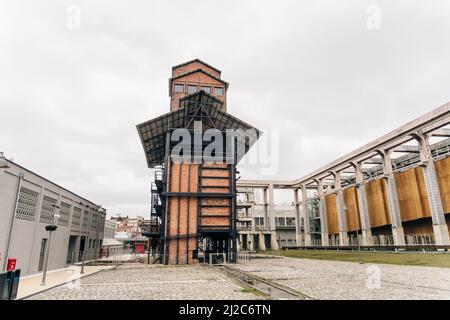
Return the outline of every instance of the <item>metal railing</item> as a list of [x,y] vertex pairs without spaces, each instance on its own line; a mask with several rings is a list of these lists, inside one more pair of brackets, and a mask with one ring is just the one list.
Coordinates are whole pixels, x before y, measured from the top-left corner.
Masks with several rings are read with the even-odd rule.
[[421,245],[419,246],[428,245],[434,245],[436,244],[434,235],[432,234],[414,234],[412,235],[405,235],[405,241],[406,245],[412,245],[410,246]]
[[69,263],[75,265],[79,264],[84,265],[110,265],[115,266],[136,260],[138,256],[132,249],[121,249],[108,252],[72,252],[71,258]]

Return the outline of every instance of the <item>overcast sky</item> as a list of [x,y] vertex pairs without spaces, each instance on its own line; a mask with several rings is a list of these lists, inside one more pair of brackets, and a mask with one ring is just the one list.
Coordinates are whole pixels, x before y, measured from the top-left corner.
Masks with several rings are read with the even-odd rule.
[[86,1],[36,1],[0,0],[0,150],[19,164],[105,207],[109,214],[149,215],[151,171],[147,167],[135,125],[169,111],[168,82],[172,66],[197,57],[221,70],[223,79],[230,83],[228,94],[228,112],[265,131],[279,129],[281,158],[277,174],[264,177],[256,166],[241,169],[242,179],[291,179],[298,178],[450,100],[450,1],[334,1]]

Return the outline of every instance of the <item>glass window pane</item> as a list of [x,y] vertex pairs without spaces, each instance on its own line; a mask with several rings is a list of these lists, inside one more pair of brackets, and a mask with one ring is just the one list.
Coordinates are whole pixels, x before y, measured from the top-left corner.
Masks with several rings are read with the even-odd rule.
[[182,84],[175,84],[174,91],[177,92],[184,92],[184,85]]
[[209,94],[211,93],[211,87],[207,86],[202,86],[201,89],[202,90]]
[[197,86],[192,85],[188,85],[187,88],[188,89],[188,93],[193,93],[197,91]]

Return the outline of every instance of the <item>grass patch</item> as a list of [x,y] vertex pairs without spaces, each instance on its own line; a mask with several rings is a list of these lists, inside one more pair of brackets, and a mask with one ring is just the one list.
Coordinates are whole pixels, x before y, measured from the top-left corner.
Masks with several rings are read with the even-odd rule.
[[413,253],[405,252],[401,253],[387,252],[362,252],[359,256],[358,252],[344,251],[307,250],[283,250],[282,255],[287,257],[326,260],[344,261],[355,262],[360,262],[360,255],[364,263],[392,264],[401,265],[424,266],[435,267],[445,267],[450,268],[450,254],[446,253]]
[[246,293],[250,293],[258,297],[260,297],[264,299],[270,299],[270,296],[254,288],[250,287],[244,287],[240,289],[240,292]]

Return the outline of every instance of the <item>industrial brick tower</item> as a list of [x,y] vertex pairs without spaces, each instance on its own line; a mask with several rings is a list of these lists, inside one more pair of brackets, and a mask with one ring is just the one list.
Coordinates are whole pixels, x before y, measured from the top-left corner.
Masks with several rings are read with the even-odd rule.
[[[155,180],[152,184],[152,200],[151,223],[145,234],[149,236],[153,252],[157,252],[160,262],[166,264],[186,264],[202,262],[236,261],[237,240],[236,219],[237,215],[236,196],[236,165],[261,134],[258,130],[226,112],[226,95],[229,84],[221,79],[221,71],[199,60],[195,59],[172,68],[172,76],[169,80],[170,112],[161,116],[138,125],[137,129],[145,152],[148,167],[155,170]],[[221,139],[222,143],[211,150],[211,141],[216,142]],[[214,161],[203,156],[207,152],[214,157]],[[236,132],[245,132],[243,140]]]

